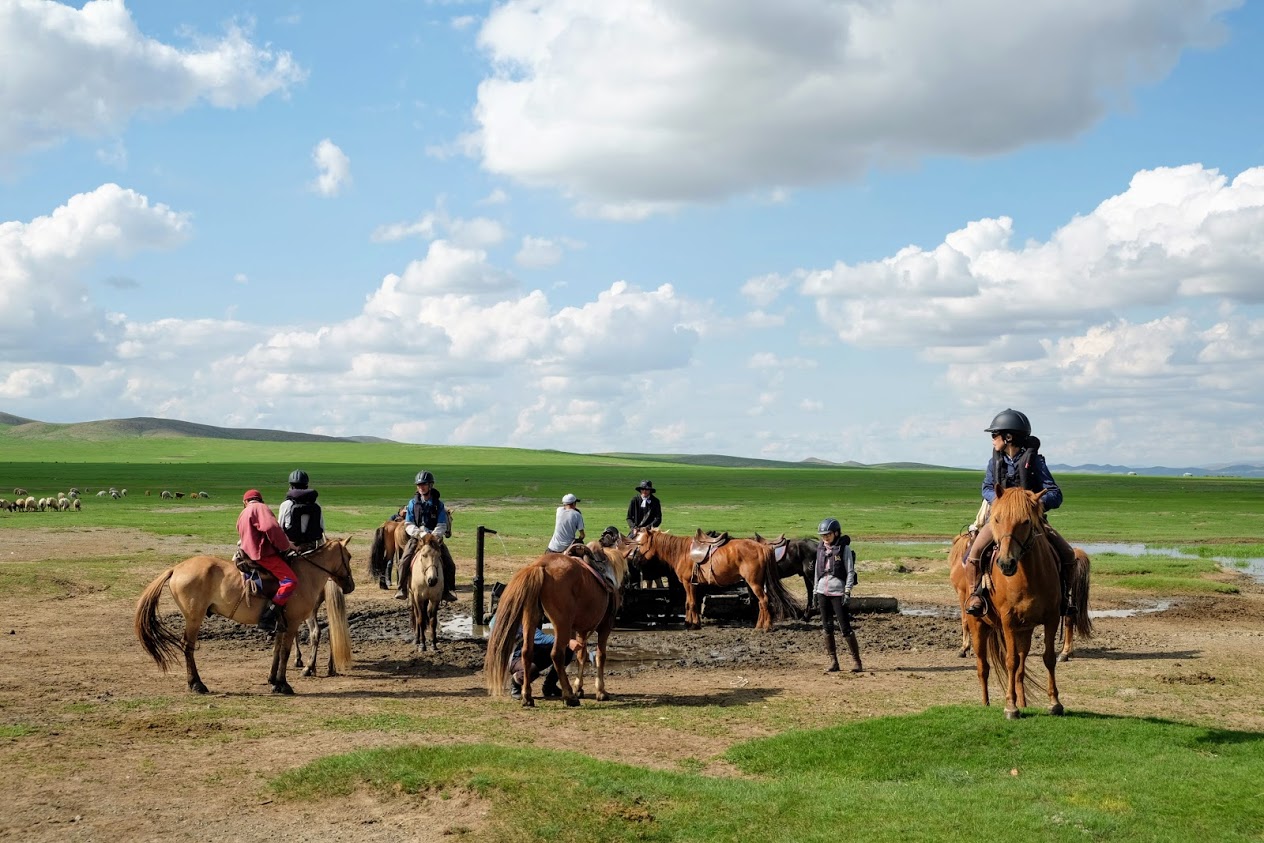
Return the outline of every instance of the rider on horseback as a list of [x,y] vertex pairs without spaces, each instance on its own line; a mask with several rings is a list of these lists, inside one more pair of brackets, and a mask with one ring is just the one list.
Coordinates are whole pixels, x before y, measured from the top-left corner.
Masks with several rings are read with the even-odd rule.
[[276,577],[278,584],[276,593],[260,615],[258,626],[266,632],[274,632],[285,627],[284,608],[296,586],[295,573],[280,555],[292,552],[292,545],[280,524],[265,503],[259,490],[250,489],[243,496],[244,508],[237,521],[241,550],[252,560]]
[[[1041,502],[1045,513],[1062,505],[1063,495],[1048,468],[1044,456],[1039,453],[1040,440],[1031,434],[1031,423],[1024,413],[1008,408],[996,415],[986,432],[991,433],[994,451],[992,460],[987,464],[981,495],[990,507],[1000,489],[1016,487],[1042,493]],[[964,562],[970,578],[971,592],[966,608],[968,615],[981,616],[986,609],[981,594],[981,555],[994,538],[990,520],[983,519],[982,526],[968,549]],[[1075,618],[1077,610],[1072,602],[1069,590],[1075,562],[1073,549],[1060,534],[1050,526],[1046,520],[1043,527],[1045,535],[1058,557],[1062,596],[1062,616]]]
[[395,599],[405,599],[408,593],[412,559],[420,537],[426,534],[433,534],[440,539],[439,546],[442,560],[445,592],[442,598],[444,602],[453,602],[457,599],[453,591],[455,576],[455,564],[445,542],[443,542],[448,526],[446,509],[437,496],[432,496],[435,479],[433,474],[427,470],[418,471],[415,479],[416,493],[407,504],[404,529],[409,538],[404,550],[399,575],[399,587],[395,595]]
[[310,479],[308,473],[302,470],[294,470],[289,477],[289,490],[278,511],[278,520],[290,541],[297,546],[316,546],[322,541],[325,529],[322,509],[316,501],[319,492],[309,488]]

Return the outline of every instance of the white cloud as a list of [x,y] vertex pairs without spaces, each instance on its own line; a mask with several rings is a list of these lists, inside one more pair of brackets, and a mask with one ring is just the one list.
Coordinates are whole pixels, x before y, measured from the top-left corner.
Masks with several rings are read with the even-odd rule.
[[506,191],[500,188],[496,188],[492,192],[482,199],[478,200],[477,204],[482,205],[497,205],[506,204],[509,200],[509,196]]
[[1108,5],[1047,0],[1018,4],[997,0],[948,0],[930,5],[914,0],[798,0],[772,5],[754,0],[611,0],[597,4],[566,0],[510,0],[492,8],[477,39],[495,69],[480,85],[474,116],[479,128],[466,141],[487,170],[532,185],[553,186],[576,198],[588,213],[611,218],[639,218],[686,202],[707,201],[755,191],[776,191],[855,177],[873,166],[945,154],[979,156],[1073,136],[1091,126],[1138,86],[1164,77],[1185,49],[1213,45],[1222,35],[1218,15],[1240,4],[1234,0],[1118,0]]
[[221,39],[194,37],[189,47],[181,49],[147,37],[138,30],[122,0],[91,0],[79,8],[48,0],[20,0],[0,4],[0,100],[0,161],[76,136],[93,137],[117,133],[139,112],[186,110],[200,100],[222,109],[253,104],[273,93],[284,92],[304,78],[306,72],[295,63],[289,53],[251,43],[249,31],[233,23]]
[[545,238],[529,236],[523,236],[522,245],[515,257],[515,261],[519,266],[535,269],[545,268],[559,264],[564,255],[564,249],[558,242]]
[[352,181],[350,170],[350,160],[336,144],[327,138],[320,141],[312,151],[312,159],[318,171],[317,179],[311,184],[311,188],[322,196],[331,197],[338,196]]
[[463,218],[453,216],[447,211],[444,197],[438,197],[435,209],[424,214],[415,221],[388,224],[377,227],[369,238],[374,242],[393,242],[413,237],[429,240],[442,236],[459,246],[474,249],[488,248],[500,244],[507,236],[503,225],[498,221],[485,217]]

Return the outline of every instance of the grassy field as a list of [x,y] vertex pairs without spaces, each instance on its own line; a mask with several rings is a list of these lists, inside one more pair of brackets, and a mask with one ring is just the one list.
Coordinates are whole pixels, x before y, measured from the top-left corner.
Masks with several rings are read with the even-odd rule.
[[[285,774],[272,784],[282,799],[328,798],[366,789],[387,794],[460,790],[477,793],[494,805],[486,840],[727,840],[750,839],[810,841],[848,837],[857,828],[875,840],[956,840],[980,828],[1033,840],[1259,840],[1264,820],[1259,782],[1264,780],[1264,736],[1154,719],[1076,714],[1067,718],[1031,717],[1018,732],[993,709],[945,707],[812,729],[819,718],[802,711],[784,731],[776,713],[797,703],[789,693],[770,708],[724,707],[727,729],[744,720],[782,733],[766,740],[734,743],[723,758],[733,775],[702,775],[707,759],[686,760],[667,772],[524,746],[510,719],[495,709],[474,718],[439,708],[365,703],[322,724],[339,732],[426,733],[475,744],[366,750],[328,757]],[[838,516],[861,550],[861,561],[888,576],[943,577],[917,571],[917,559],[942,559],[944,542],[974,516],[982,471],[811,467],[709,467],[643,459],[482,448],[442,448],[386,444],[270,443],[163,438],[103,441],[13,440],[0,429],[0,498],[19,485],[38,497],[78,488],[128,488],[129,496],[118,501],[87,496],[81,513],[0,513],[0,530],[122,527],[156,538],[133,555],[0,565],[0,586],[10,595],[56,596],[68,590],[132,596],[165,563],[160,537],[175,536],[220,546],[231,544],[242,490],[257,486],[274,506],[282,500],[288,472],[298,466],[311,473],[333,534],[370,532],[410,495],[415,471],[428,467],[456,515],[455,553],[459,561],[472,557],[476,524],[499,531],[488,551],[521,560],[536,553],[552,531],[554,509],[566,491],[580,495],[590,535],[622,520],[635,483],[648,476],[658,487],[669,529],[809,534],[824,515]],[[1073,542],[1137,542],[1185,549],[1202,557],[1194,560],[1095,555],[1094,581],[1155,595],[1233,590],[1210,557],[1264,556],[1264,480],[1065,475],[1059,478],[1068,502],[1052,520]],[[295,718],[285,701],[264,697],[218,701],[185,715],[215,719],[217,740],[252,737],[258,726],[239,709]],[[679,705],[613,712],[584,708],[596,730],[602,717],[645,717],[648,723],[700,734],[713,705]],[[127,720],[135,714],[103,700],[74,716]],[[29,741],[40,729],[20,721],[0,725],[0,740]],[[209,500],[162,500],[162,491],[208,491]],[[150,719],[162,720],[171,702],[154,698]]]

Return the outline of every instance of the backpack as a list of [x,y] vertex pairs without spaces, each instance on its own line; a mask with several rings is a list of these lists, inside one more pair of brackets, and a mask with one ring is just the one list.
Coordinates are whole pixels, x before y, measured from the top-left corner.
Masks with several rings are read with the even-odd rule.
[[[322,511],[320,505],[314,502],[299,502],[295,501],[290,511],[289,527],[284,530],[291,542],[298,545],[316,543],[320,541],[323,535],[321,525]],[[305,517],[307,526],[306,530],[302,529]]]

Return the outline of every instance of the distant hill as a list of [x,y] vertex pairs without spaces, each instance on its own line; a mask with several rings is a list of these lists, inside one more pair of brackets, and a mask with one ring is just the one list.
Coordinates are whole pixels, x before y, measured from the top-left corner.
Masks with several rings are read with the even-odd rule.
[[242,428],[227,428],[188,422],[147,417],[64,424],[47,423],[0,413],[0,424],[9,426],[8,434],[17,438],[44,439],[107,440],[122,438],[146,438],[181,437],[276,442],[386,442],[391,441],[373,437],[339,437],[266,429]]
[[1062,464],[1048,466],[1053,474],[1064,473],[1082,473],[1149,476],[1189,476],[1194,477],[1225,476],[1251,478],[1264,478],[1264,465],[1252,464],[1230,464],[1208,467],[1189,467],[1179,468],[1160,466],[1136,467],[1108,464],[1086,464],[1073,466]]
[[885,463],[869,465],[853,461],[837,463],[817,458],[807,458],[801,461],[783,461],[712,454],[650,454],[615,452],[594,455],[623,459],[713,467],[758,468],[834,468],[842,467],[856,468],[945,470],[943,467],[917,463],[905,462]]

